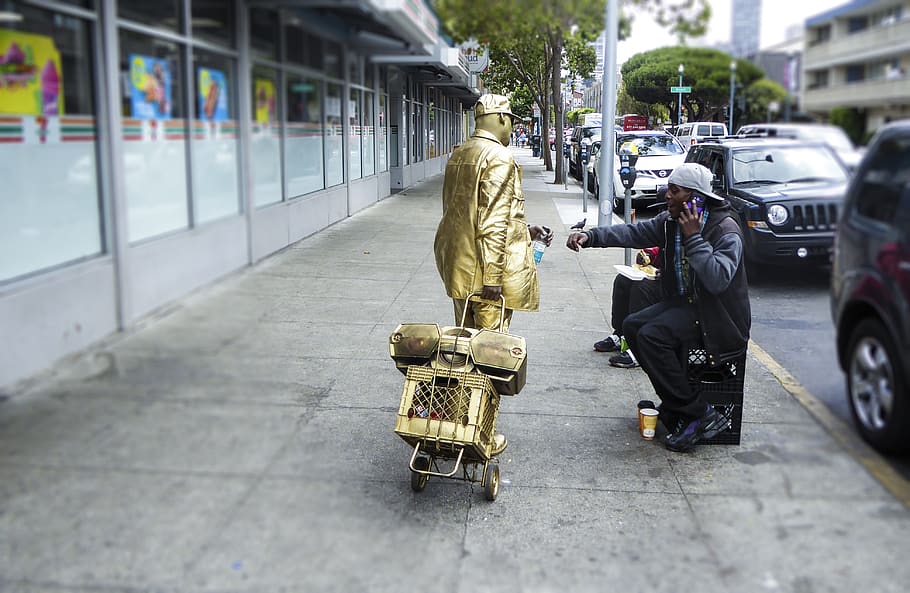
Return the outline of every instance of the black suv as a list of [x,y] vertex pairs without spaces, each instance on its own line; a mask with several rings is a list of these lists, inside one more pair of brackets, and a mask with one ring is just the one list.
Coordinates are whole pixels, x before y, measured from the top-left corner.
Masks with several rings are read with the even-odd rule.
[[853,417],[861,436],[879,451],[890,453],[910,453],[910,121],[888,124],[878,131],[850,183],[836,237],[831,282],[831,308],[837,334],[837,351],[839,364],[846,374],[846,387]]
[[745,236],[745,257],[752,264],[829,264],[839,212],[846,189],[849,172],[826,144],[819,142],[810,143],[787,139],[745,138],[709,139],[690,148],[685,162],[698,162],[713,172],[715,192],[726,198],[737,213]]

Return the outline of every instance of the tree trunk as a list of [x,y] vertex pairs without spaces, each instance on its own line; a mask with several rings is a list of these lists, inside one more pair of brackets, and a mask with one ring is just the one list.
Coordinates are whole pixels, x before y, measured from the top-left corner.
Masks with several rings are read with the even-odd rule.
[[561,35],[553,48],[553,53],[551,57],[551,83],[550,87],[551,95],[550,100],[555,107],[556,131],[555,154],[556,159],[554,184],[564,183],[566,165],[562,147],[563,145],[564,133],[562,128],[564,105],[561,94],[561,62],[563,47]]
[[550,124],[549,119],[550,101],[546,92],[542,97],[542,103],[541,107],[542,111],[541,122],[542,120],[541,149],[545,167],[545,170],[549,171],[553,170],[553,165],[552,156],[549,149],[549,130]]

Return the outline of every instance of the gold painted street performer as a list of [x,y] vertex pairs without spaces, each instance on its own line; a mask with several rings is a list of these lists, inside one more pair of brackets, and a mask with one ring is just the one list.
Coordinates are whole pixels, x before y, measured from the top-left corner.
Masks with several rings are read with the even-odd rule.
[[[482,96],[475,107],[475,131],[471,138],[453,152],[446,167],[443,190],[442,217],[437,230],[434,246],[437,267],[449,297],[453,299],[456,324],[464,317],[465,327],[499,330],[503,297],[505,307],[502,331],[507,331],[514,310],[537,311],[539,304],[539,288],[531,241],[540,238],[549,246],[553,233],[541,225],[527,225],[521,183],[521,170],[508,147],[513,125],[519,119],[511,112],[509,100],[504,96],[488,94]],[[493,456],[502,452],[507,444],[505,436],[497,433],[494,440]],[[482,301],[467,299],[471,292],[480,292]]]

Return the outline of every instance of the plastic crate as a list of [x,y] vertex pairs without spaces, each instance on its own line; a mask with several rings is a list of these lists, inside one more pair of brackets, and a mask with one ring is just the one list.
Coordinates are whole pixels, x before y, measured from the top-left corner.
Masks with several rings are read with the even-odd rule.
[[730,421],[729,429],[704,442],[706,444],[727,444],[740,445],[741,433],[746,351],[717,365],[709,365],[707,353],[703,348],[689,348],[687,360],[687,375],[691,389]]
[[408,367],[394,431],[412,447],[420,443],[432,454],[444,457],[457,455],[458,451],[463,448],[468,459],[488,460],[490,456],[498,411],[500,398],[489,378],[481,373],[422,366]]

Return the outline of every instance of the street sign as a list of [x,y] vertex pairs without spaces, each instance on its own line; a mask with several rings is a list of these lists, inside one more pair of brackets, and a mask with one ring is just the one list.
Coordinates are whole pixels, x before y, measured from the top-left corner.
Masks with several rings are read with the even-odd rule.
[[689,86],[674,86],[670,88],[671,93],[691,93],[691,87]]

